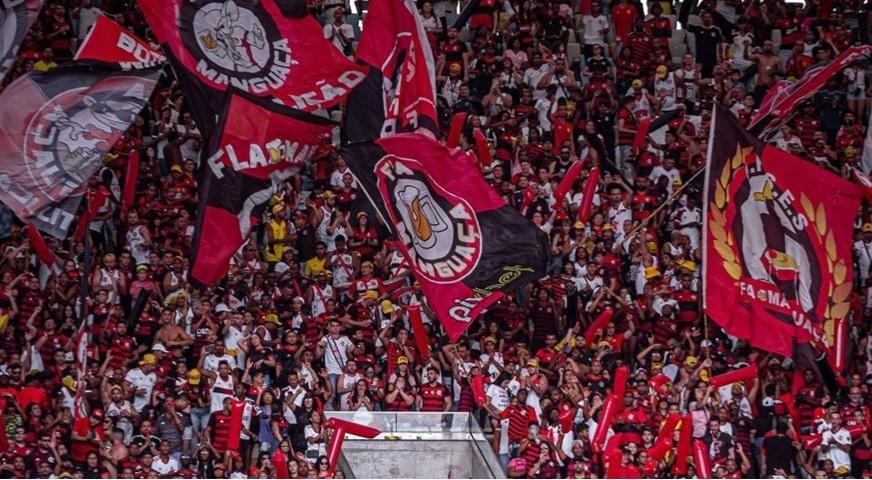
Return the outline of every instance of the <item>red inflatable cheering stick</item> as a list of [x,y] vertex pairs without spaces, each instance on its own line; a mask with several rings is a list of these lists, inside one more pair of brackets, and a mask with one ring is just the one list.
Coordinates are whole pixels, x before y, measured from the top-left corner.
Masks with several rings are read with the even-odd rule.
[[328,426],[333,430],[333,435],[328,448],[328,454],[329,468],[328,473],[331,478],[337,466],[342,444],[344,440],[345,435],[349,434],[369,439],[377,437],[381,432],[374,428],[335,418],[330,418],[327,422]]

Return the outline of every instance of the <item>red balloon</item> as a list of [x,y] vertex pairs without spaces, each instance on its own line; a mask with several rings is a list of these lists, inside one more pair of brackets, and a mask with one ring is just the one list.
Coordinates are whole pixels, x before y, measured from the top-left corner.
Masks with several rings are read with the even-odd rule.
[[702,440],[696,439],[693,443],[694,459],[697,472],[697,477],[701,479],[711,479],[711,464],[708,447]]
[[614,378],[613,387],[613,392],[615,396],[619,399],[623,399],[626,388],[626,384],[628,377],[628,368],[623,365],[616,369]]
[[618,400],[616,396],[609,394],[600,410],[600,420],[599,420],[592,444],[593,453],[601,453],[603,450],[604,443],[613,417],[617,409],[618,404]]
[[579,209],[579,221],[586,224],[592,209],[593,198],[596,192],[600,176],[600,172],[598,167],[593,167],[589,173],[582,200],[582,203]]

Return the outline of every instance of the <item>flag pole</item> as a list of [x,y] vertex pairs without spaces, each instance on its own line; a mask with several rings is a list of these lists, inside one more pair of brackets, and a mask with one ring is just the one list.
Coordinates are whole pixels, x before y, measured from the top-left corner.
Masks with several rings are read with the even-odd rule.
[[644,220],[626,235],[625,239],[631,238],[641,229],[646,227],[650,220],[654,217],[685,189],[701,174],[707,169],[703,167],[693,175],[682,185],[671,194]]

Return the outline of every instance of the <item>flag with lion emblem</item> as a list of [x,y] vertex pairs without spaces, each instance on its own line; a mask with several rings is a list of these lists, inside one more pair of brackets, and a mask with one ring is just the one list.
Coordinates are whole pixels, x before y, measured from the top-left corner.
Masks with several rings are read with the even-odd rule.
[[761,141],[743,129],[731,113],[718,108],[712,122],[704,197],[704,284],[703,301],[706,314],[730,333],[764,350],[791,357],[797,344],[811,341],[830,352],[834,345],[833,332],[835,325],[848,314],[853,275],[851,257],[852,225],[858,210],[861,193],[858,186]]

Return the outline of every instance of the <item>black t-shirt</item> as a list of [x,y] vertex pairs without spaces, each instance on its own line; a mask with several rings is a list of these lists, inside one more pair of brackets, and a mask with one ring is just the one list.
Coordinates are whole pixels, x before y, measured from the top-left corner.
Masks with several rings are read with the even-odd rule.
[[766,455],[766,474],[771,475],[776,468],[784,469],[785,472],[790,472],[791,461],[794,457],[796,452],[791,439],[789,437],[781,435],[776,435],[768,437],[764,440],[763,445]]
[[696,57],[699,62],[713,64],[717,62],[717,55],[718,45],[723,42],[723,35],[721,31],[718,27],[714,26],[707,27],[703,26],[688,26],[688,30],[695,34],[696,42]]

